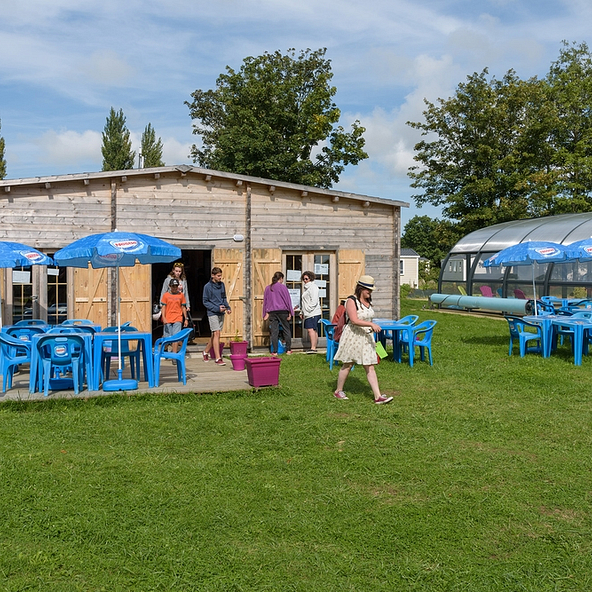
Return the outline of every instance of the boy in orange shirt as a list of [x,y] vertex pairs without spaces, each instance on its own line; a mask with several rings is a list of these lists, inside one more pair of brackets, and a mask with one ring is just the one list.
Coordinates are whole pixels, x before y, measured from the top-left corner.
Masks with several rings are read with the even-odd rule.
[[[173,277],[169,284],[169,291],[164,293],[161,298],[162,312],[162,320],[164,324],[164,329],[163,333],[164,337],[170,337],[181,331],[188,323],[187,314],[187,307],[185,297],[183,293],[179,292],[179,281]],[[173,354],[178,352],[179,342],[173,342],[172,347]]]

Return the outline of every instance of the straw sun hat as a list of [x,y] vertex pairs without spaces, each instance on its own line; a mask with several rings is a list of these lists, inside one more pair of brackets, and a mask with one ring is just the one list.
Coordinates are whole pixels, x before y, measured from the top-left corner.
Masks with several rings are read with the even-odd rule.
[[368,275],[364,275],[359,278],[357,284],[365,288],[370,290],[374,290],[375,288],[374,278],[372,276]]

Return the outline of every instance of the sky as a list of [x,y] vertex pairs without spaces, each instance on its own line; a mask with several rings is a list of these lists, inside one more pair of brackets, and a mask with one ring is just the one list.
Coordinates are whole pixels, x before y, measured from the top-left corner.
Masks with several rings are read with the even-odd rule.
[[458,84],[485,68],[499,79],[511,68],[522,78],[543,77],[559,54],[562,41],[586,43],[592,17],[592,2],[585,0],[323,0],[85,0],[0,0],[0,134],[6,141],[7,179],[101,171],[102,132],[111,107],[123,110],[136,151],[145,126],[150,122],[164,145],[165,165],[191,164],[190,147],[200,139],[194,135],[187,105],[193,91],[212,89],[227,65],[239,71],[244,58],[267,52],[327,48],[337,92],[334,99],[342,114],[340,124],[347,129],[357,118],[366,129],[366,150],[370,157],[357,166],[347,167],[335,189],[411,203],[402,216],[403,225],[415,215],[440,216],[439,209],[429,206],[415,207],[407,171],[414,163],[414,146],[421,136],[405,122],[421,121],[426,99],[432,102],[452,96]]

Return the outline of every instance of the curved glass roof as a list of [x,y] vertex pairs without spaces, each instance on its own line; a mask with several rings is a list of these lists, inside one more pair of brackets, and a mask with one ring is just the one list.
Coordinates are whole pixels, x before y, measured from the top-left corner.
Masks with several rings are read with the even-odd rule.
[[539,240],[550,241],[562,244],[570,244],[576,241],[592,237],[592,211],[587,213],[569,214],[539,218],[516,220],[491,226],[472,232],[463,238],[451,249],[450,254],[489,252],[496,252],[513,245],[530,240]]

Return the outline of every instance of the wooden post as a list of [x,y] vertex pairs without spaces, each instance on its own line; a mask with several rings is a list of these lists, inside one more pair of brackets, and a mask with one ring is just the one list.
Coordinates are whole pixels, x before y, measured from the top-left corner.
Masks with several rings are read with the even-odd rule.
[[248,343],[249,350],[251,350],[253,345],[253,336],[252,317],[253,313],[252,290],[252,243],[251,239],[252,223],[252,204],[251,187],[248,183],[246,190],[245,215],[245,244],[244,255],[245,259],[244,274],[244,303],[243,301],[245,339]]

